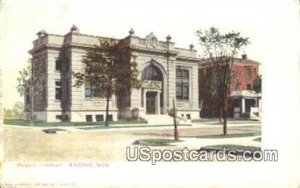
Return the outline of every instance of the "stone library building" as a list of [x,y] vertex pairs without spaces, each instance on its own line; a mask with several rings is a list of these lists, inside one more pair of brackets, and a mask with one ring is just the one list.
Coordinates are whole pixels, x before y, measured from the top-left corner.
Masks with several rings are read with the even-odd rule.
[[[113,121],[134,116],[145,119],[149,123],[157,121],[160,123],[168,123],[172,122],[172,117],[168,115],[173,107],[173,99],[177,110],[177,115],[187,120],[195,119],[199,119],[199,111],[198,66],[200,60],[192,44],[185,49],[176,47],[170,36],[163,40],[159,40],[152,32],[143,38],[139,36],[131,29],[126,37],[116,40],[121,41],[125,48],[130,49],[132,56],[131,58],[136,62],[139,73],[139,77],[142,82],[141,88],[132,90],[128,98],[129,106],[125,109],[120,109],[118,103],[118,96],[112,94],[109,104],[109,119]],[[83,70],[83,65],[82,61],[87,49],[95,45],[100,45],[99,40],[109,38],[100,36],[94,36],[80,33],[79,29],[74,25],[66,35],[51,34],[43,30],[37,33],[37,39],[33,41],[33,47],[29,52],[32,56],[32,65],[41,67],[39,73],[40,81],[34,101],[34,118],[39,121],[56,122],[62,121],[81,122],[90,122],[103,121],[105,117],[106,99],[94,96],[91,84],[86,84],[80,87],[75,87],[75,80],[72,75],[73,72],[79,72]],[[30,106],[29,97],[25,97],[25,110]]]

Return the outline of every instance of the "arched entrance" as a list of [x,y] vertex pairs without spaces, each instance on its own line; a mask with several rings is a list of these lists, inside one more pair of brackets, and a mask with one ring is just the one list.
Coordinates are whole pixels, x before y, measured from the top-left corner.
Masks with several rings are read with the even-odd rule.
[[160,67],[153,62],[152,62],[147,66],[145,67],[142,73],[142,78],[143,82],[142,87],[142,106],[144,107],[146,115],[147,114],[163,114],[165,113],[164,94],[165,94],[164,87],[164,78],[163,73]]

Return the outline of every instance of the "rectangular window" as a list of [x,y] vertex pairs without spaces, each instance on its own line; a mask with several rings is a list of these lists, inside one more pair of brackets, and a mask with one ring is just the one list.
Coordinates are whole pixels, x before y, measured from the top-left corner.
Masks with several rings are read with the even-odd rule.
[[247,84],[247,90],[251,90],[252,89],[251,84]]
[[176,72],[176,98],[178,99],[185,100],[189,100],[189,71],[184,69],[177,69]]
[[105,92],[103,91],[99,88],[98,88],[94,85],[90,86],[92,87],[92,93],[93,97],[102,97],[106,96]]
[[92,122],[93,121],[92,116],[93,115],[86,115],[86,121],[88,122]]
[[85,84],[85,97],[92,97],[92,86],[91,82],[86,81]]
[[63,62],[59,59],[58,58],[55,62],[55,70],[57,71],[61,71],[62,63]]
[[55,81],[55,99],[57,100],[61,100],[62,92],[61,85],[61,81]]
[[240,86],[241,84],[238,80],[234,85],[235,90],[240,90]]
[[105,91],[103,91],[99,88],[102,86],[97,85],[99,86],[97,86],[90,81],[86,81],[85,84],[85,97],[102,97],[106,96]]
[[113,121],[113,117],[110,113],[108,116],[108,121]]
[[62,120],[63,118],[63,116],[61,115],[56,115],[56,119],[58,120]]
[[104,120],[103,115],[96,115],[96,120],[97,122],[102,121]]
[[246,70],[246,76],[247,78],[251,78],[252,76],[252,71],[250,67],[247,67]]

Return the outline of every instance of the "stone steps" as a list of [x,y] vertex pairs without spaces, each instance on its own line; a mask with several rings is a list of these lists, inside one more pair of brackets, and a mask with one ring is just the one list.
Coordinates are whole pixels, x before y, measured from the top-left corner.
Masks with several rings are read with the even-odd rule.
[[146,115],[143,117],[147,120],[149,125],[168,125],[173,124],[173,117],[172,117],[168,115],[148,115],[150,114]]

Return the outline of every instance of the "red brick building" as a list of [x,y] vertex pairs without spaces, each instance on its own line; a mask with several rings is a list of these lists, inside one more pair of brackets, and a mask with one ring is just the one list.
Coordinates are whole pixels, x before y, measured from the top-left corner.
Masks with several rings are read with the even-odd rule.
[[[256,93],[253,89],[253,83],[255,79],[259,74],[259,63],[255,61],[247,59],[247,55],[243,55],[242,58],[237,58],[235,62],[233,63],[232,72],[235,75],[231,82],[230,93],[230,105],[227,116],[232,117],[237,119],[242,118],[257,118],[256,114],[257,115],[260,110],[261,102],[261,93]],[[200,113],[200,117],[205,118],[215,118],[220,116],[219,108],[218,104],[214,101],[208,92],[206,92],[207,85],[207,80],[209,77],[209,71],[208,64],[203,61],[199,62],[199,98],[201,110]]]

